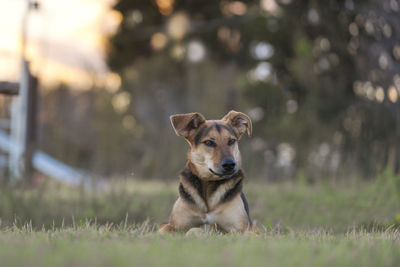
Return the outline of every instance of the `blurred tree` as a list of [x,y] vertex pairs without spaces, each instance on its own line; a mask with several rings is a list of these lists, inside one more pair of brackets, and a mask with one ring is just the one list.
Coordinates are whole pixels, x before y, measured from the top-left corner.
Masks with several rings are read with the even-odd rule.
[[254,0],[240,1],[224,1],[206,0],[202,1],[186,0],[177,1],[173,0],[137,1],[119,0],[114,8],[123,14],[124,18],[117,33],[111,39],[111,45],[109,55],[109,64],[112,69],[119,70],[130,65],[139,58],[150,57],[162,51],[169,53],[176,59],[180,59],[180,47],[183,53],[187,50],[192,50],[192,55],[197,53],[196,47],[187,47],[189,41],[194,40],[202,41],[201,45],[206,45],[211,58],[224,62],[233,62],[241,64],[250,64],[254,62],[253,58],[249,56],[249,48],[258,37],[260,41],[266,38],[265,34],[269,31],[267,25],[260,15],[259,2]]
[[[124,18],[117,33],[110,39],[109,66],[122,74],[123,90],[129,91],[133,97],[131,110],[135,115],[138,126],[144,127],[143,142],[148,144],[141,155],[148,159],[146,164],[151,171],[156,170],[164,158],[169,158],[171,151],[158,148],[177,143],[164,140],[170,136],[160,138],[160,132],[171,133],[168,117],[171,113],[197,110],[209,116],[220,116],[230,108],[238,107],[237,76],[245,69],[253,65],[256,59],[250,56],[249,48],[255,45],[254,38],[262,40],[267,27],[259,15],[258,2],[254,1],[178,1],[168,0],[146,1],[131,1],[121,0],[115,5],[115,9],[121,12]],[[145,175],[152,175],[148,171]]]
[[[174,160],[169,157],[176,144],[171,135],[159,136],[170,128],[166,117],[172,113],[196,110],[210,115],[223,114],[229,108],[247,109],[255,122],[258,136],[244,151],[251,149],[256,156],[249,157],[249,164],[259,173],[259,165],[266,165],[271,154],[278,163],[272,165],[286,164],[289,157],[299,169],[310,165],[310,176],[337,176],[340,169],[347,172],[354,169],[362,170],[364,176],[370,176],[387,165],[390,147],[393,143],[393,118],[397,116],[397,99],[400,88],[395,77],[397,66],[391,62],[400,59],[400,48],[396,38],[398,28],[398,0],[333,0],[325,1],[305,0],[217,1],[169,0],[139,1],[119,0],[114,8],[123,14],[123,20],[117,33],[111,37],[108,60],[110,67],[121,74],[123,81],[122,91],[131,92],[130,108],[126,112],[134,114],[136,125],[141,131],[141,161],[151,171],[161,172],[165,169],[162,159]],[[282,143],[290,143],[296,150],[295,156],[290,156],[290,147]],[[392,113],[379,102],[387,103],[391,107]],[[172,169],[182,162],[171,163]],[[387,85],[379,81],[394,81]],[[400,141],[400,125],[397,132]]]
[[114,105],[118,105],[118,98],[103,89],[95,88],[89,91],[80,92],[72,90],[62,83],[59,87],[42,95],[40,116],[41,130],[39,145],[41,149],[65,163],[75,167],[91,171],[94,175],[111,176],[117,173],[131,174],[138,163],[133,161],[129,156],[138,152],[133,143],[132,121],[130,117],[123,116],[115,110]]
[[[357,166],[368,175],[386,166],[390,150],[393,126],[392,122],[398,118],[398,108],[397,97],[389,98],[398,95],[400,87],[395,85],[399,68],[399,56],[396,60],[396,52],[399,24],[399,4],[397,0],[374,1],[333,0],[324,2],[312,1],[281,1],[282,14],[278,17],[279,25],[289,25],[279,33],[289,35],[285,40],[291,43],[293,52],[285,55],[282,61],[286,62],[279,80],[288,75],[289,88],[297,87],[297,92],[304,92],[303,96],[294,96],[300,103],[299,115],[305,109],[318,114],[318,121],[315,125],[322,134],[323,139],[329,136],[342,144],[342,155],[346,157],[343,161]],[[395,107],[391,107],[392,115],[388,114],[388,109],[379,105],[384,100],[384,90],[389,97],[385,102]],[[395,170],[399,169],[400,147],[397,147],[395,161]],[[400,133],[394,142],[400,145]],[[323,124],[329,132],[324,132],[321,128]],[[310,124],[303,129],[310,131]],[[297,144],[305,144],[298,139]],[[397,121],[397,127],[400,131],[400,125]],[[306,142],[307,147],[311,144]]]
[[354,85],[354,90],[356,94],[367,101],[376,102],[384,105],[389,108],[392,117],[395,123],[395,134],[392,148],[395,174],[400,172],[400,104],[399,100],[400,86],[400,21],[399,17],[400,9],[400,2],[397,0],[382,0],[380,1],[371,1],[358,8],[358,12],[349,22],[349,30],[351,37],[348,47],[349,52],[352,56],[356,64],[358,81]]

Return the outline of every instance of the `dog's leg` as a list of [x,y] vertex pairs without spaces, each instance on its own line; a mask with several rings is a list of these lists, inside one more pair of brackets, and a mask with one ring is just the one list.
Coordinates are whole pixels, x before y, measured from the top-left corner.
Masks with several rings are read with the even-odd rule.
[[192,236],[200,237],[205,235],[206,233],[206,232],[203,228],[199,227],[195,227],[190,229],[186,232],[185,236],[187,237]]
[[185,231],[194,227],[198,227],[202,224],[199,213],[195,209],[180,198],[178,198],[173,207],[171,214],[169,223],[161,226],[158,233],[164,233],[168,232],[171,233],[175,231]]
[[188,230],[185,235],[188,236],[193,236],[200,237],[207,236],[213,233],[217,233],[219,232],[217,224],[211,224],[213,225],[205,224],[201,227],[195,227]]
[[231,201],[220,206],[217,213],[216,221],[219,227],[226,232],[231,233],[240,232],[244,232],[248,230],[251,226],[249,223],[248,214],[245,208],[242,200],[240,194]]

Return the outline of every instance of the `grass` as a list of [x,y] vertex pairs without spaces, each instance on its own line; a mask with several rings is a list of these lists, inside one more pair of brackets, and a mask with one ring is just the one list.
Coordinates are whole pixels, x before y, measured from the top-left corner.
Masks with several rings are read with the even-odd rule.
[[0,233],[0,266],[182,266],[288,266],[400,266],[400,232],[394,229],[378,232],[353,231],[343,234],[334,235],[325,231],[291,231],[287,233],[280,233],[273,230],[261,230],[258,236],[250,235],[246,236],[237,234],[225,235],[213,233],[200,237],[186,237],[181,234],[162,236],[155,233],[153,227],[145,223],[139,226],[123,225],[118,226],[104,225],[100,226],[88,223],[84,226],[72,228],[65,227],[52,230],[43,229],[38,231],[32,231],[30,226],[4,228]]
[[155,232],[159,224],[167,220],[171,208],[177,196],[177,185],[158,182],[118,181],[105,188],[89,189],[65,186],[50,181],[34,189],[24,189],[20,187],[5,187],[0,190],[0,266],[125,266],[129,265],[148,266],[260,266],[270,265],[279,266],[400,266],[400,178],[387,172],[373,182],[344,183],[335,185],[320,184],[309,186],[299,183],[273,184],[246,184],[244,188],[253,217],[258,221],[260,231],[259,236],[211,233],[201,237],[186,237],[182,234],[160,236]]
[[[320,184],[309,186],[297,183],[275,184],[259,184],[249,183],[245,184],[244,189],[249,204],[252,217],[260,224],[270,228],[275,226],[285,229],[299,230],[304,231],[322,228],[338,233],[343,233],[353,228],[376,228],[385,229],[393,224],[400,224],[400,177],[394,177],[390,173],[386,173],[373,182],[339,184],[335,186]],[[160,182],[116,181],[106,188],[91,190],[86,190],[80,187],[69,187],[51,182],[46,183],[39,187],[33,189],[9,188],[0,189],[0,227],[5,226],[20,225],[31,221],[33,229],[41,229],[43,225],[49,227],[71,226],[75,224],[85,223],[87,218],[100,224],[111,223],[117,224],[124,220],[131,224],[138,223],[148,220],[155,225],[167,221],[173,204],[177,197],[177,184],[167,184]]]

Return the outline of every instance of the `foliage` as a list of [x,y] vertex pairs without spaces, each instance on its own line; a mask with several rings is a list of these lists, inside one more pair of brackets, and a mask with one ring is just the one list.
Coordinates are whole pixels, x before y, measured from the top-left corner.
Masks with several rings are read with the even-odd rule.
[[[164,2],[170,4],[168,10],[158,2],[119,0],[115,6],[116,10],[122,13],[124,18],[118,31],[110,40],[109,65],[122,74],[123,90],[130,91],[133,98],[131,111],[145,132],[143,140],[150,148],[145,154],[150,166],[164,158],[151,151],[151,140],[157,137],[157,131],[152,130],[150,125],[157,121],[157,130],[170,131],[167,119],[168,115],[178,112],[199,111],[209,116],[222,116],[230,107],[249,112],[254,121],[256,141],[252,142],[252,148],[244,147],[244,159],[252,176],[272,180],[296,177],[297,170],[305,171],[312,180],[323,177],[335,180],[344,173],[358,174],[362,177],[371,178],[388,166],[392,156],[396,114],[390,106],[388,98],[374,98],[378,90],[372,87],[367,98],[358,88],[362,80],[371,80],[374,86],[389,86],[384,82],[392,79],[397,60],[385,57],[389,60],[387,71],[392,77],[382,74],[382,66],[377,65],[379,54],[390,54],[397,34],[394,30],[399,22],[391,17],[398,12],[395,1],[344,1],[334,0],[322,3],[315,1],[269,1],[269,7],[263,6],[265,1],[209,1],[197,3],[188,0]],[[192,63],[188,60],[190,43],[195,41],[200,43],[206,48],[206,55],[203,61]],[[280,144],[289,144],[295,151],[289,170],[284,166],[279,166]],[[176,17],[183,14],[188,22],[179,39],[170,34],[169,26]],[[151,47],[156,33],[164,36],[162,46]],[[255,79],[253,74],[262,69],[270,74],[265,77]],[[173,56],[176,47],[182,48],[183,54],[179,57]],[[260,172],[259,165],[269,166]],[[173,160],[172,166],[178,166],[179,161]],[[366,60],[372,53],[374,59]],[[265,53],[257,54],[257,48]]]
[[[172,180],[185,163],[186,143],[174,135],[168,118],[171,114],[197,111],[212,119],[219,119],[232,108],[249,114],[254,124],[254,136],[249,140],[244,139],[241,144],[245,172],[254,179],[278,181],[296,178],[303,171],[311,184],[319,179],[334,181],[355,176],[370,180],[389,166],[400,166],[400,140],[399,101],[394,101],[400,91],[400,76],[396,75],[400,57],[400,47],[397,43],[399,26],[398,14],[400,5],[397,0],[377,0],[282,1],[233,1],[227,0],[198,2],[190,0],[140,1],[121,0],[116,2],[114,9],[122,15],[122,22],[117,32],[109,38],[108,65],[121,76],[122,86],[116,91],[108,91],[95,88],[91,92],[77,93],[70,91],[63,86],[43,97],[41,147],[50,154],[74,166],[88,170],[100,176],[153,177]],[[191,59],[192,53],[203,55],[195,60]]]

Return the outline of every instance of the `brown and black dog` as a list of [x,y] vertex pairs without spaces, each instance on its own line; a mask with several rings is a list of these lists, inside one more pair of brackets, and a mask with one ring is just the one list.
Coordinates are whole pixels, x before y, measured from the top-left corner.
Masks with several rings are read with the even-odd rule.
[[224,232],[243,232],[251,228],[252,224],[246,199],[242,191],[243,173],[241,167],[241,157],[238,145],[238,141],[245,132],[250,136],[252,131],[252,123],[248,116],[239,112],[231,111],[220,120],[207,120],[199,113],[178,114],[170,117],[172,125],[177,135],[184,137],[190,145],[187,166],[180,172],[179,196],[173,207],[169,223],[161,226],[159,230],[160,233],[179,231],[186,231],[192,228],[201,226],[205,224],[215,225]]

